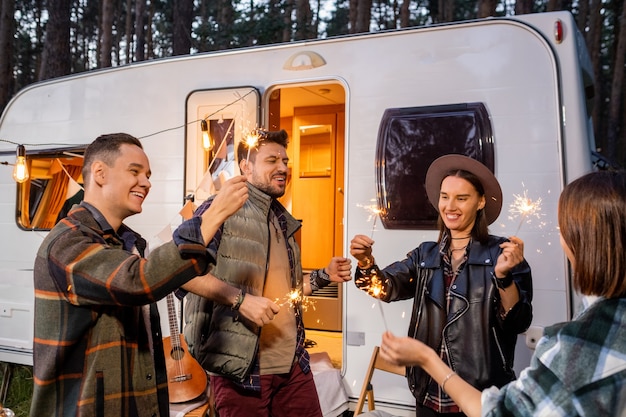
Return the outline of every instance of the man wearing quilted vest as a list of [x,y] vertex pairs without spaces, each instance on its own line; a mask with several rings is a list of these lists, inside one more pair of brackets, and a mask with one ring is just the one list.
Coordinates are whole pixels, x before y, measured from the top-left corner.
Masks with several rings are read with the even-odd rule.
[[[209,244],[207,248],[217,262],[206,279],[218,279],[237,289],[229,303],[212,302],[192,294],[188,295],[186,336],[192,352],[209,373],[215,396],[216,409],[221,417],[259,416],[264,417],[322,417],[316,389],[309,364],[309,356],[304,347],[305,336],[301,303],[285,300],[287,294],[299,291],[306,296],[333,281],[342,282],[350,280],[350,260],[342,257],[332,258],[328,266],[303,277],[300,254],[294,235],[301,226],[300,222],[292,217],[277,199],[285,193],[288,173],[287,133],[283,130],[275,132],[260,131],[257,146],[249,149],[241,142],[237,151],[241,171],[248,181],[249,199],[222,227]],[[209,199],[196,210],[196,215],[200,215],[212,204]]]

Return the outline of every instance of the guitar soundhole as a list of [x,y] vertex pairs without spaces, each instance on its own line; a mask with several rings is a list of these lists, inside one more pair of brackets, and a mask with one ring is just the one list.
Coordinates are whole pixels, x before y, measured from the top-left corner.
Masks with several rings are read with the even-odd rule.
[[176,360],[181,360],[184,356],[185,352],[184,351],[181,347],[174,347],[171,352],[170,354],[173,359]]

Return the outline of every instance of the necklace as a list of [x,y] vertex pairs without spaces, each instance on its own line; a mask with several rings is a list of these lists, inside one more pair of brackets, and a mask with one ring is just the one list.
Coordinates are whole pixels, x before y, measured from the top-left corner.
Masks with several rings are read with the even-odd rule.
[[450,252],[452,252],[464,250],[468,247],[467,246],[466,244],[465,246],[457,248],[453,248],[451,247],[449,248]]
[[471,238],[471,234],[470,236],[462,237],[451,237],[452,240],[460,240],[467,239]]

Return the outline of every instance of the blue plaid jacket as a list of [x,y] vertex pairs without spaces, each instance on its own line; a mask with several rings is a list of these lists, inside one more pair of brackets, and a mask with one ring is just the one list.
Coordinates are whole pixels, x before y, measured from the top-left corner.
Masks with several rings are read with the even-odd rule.
[[554,417],[587,416],[591,417],[626,416],[626,298],[610,299],[596,299],[573,321],[559,324],[546,328],[544,336],[539,342],[529,368],[523,371],[518,379],[498,390],[494,387],[484,391],[482,395],[482,416],[547,416]]

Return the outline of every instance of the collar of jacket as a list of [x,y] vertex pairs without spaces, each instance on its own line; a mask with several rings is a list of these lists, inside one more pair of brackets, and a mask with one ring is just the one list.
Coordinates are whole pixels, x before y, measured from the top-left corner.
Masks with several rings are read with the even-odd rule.
[[[507,239],[494,236],[490,236],[487,244],[483,245],[478,242],[473,241],[471,245],[467,262],[468,265],[477,265],[494,266],[500,251],[499,244]],[[424,242],[422,245],[422,254],[419,262],[419,266],[424,268],[435,269],[441,267],[441,257],[439,251],[439,245],[435,242]]]
[[102,237],[108,244],[118,244],[131,253],[135,247],[140,255],[144,258],[147,246],[147,242],[141,235],[122,223],[122,224],[116,233],[101,213],[97,208],[83,201],[79,204],[74,206],[67,216],[72,223],[87,227]]
[[[471,245],[468,259],[463,270],[457,279],[456,284],[458,293],[463,294],[467,293],[467,272],[470,266],[485,266],[493,268],[499,252],[499,243],[505,239],[491,235],[488,242],[485,246],[475,241]],[[431,279],[428,284],[428,288],[429,297],[441,307],[443,307],[445,300],[445,294],[444,281],[442,276],[443,272],[441,265],[442,261],[439,249],[439,245],[435,242],[427,242],[421,246],[423,250],[419,264],[421,268],[435,269],[433,277],[442,277],[437,279]]]
[[272,206],[276,207],[278,212],[285,214],[287,236],[292,236],[301,226],[301,222],[292,217],[280,202],[274,198],[273,198],[249,183],[247,183],[249,194],[248,198],[251,203],[261,209],[268,217]]

